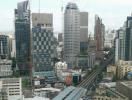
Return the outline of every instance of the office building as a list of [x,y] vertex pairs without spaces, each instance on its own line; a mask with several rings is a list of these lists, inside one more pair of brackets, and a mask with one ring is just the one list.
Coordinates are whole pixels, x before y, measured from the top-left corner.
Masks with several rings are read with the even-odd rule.
[[107,48],[112,48],[114,46],[114,42],[116,31],[114,30],[108,30],[105,34],[105,38],[104,47]]
[[16,47],[16,59],[17,65],[19,69],[20,73],[26,75],[24,74],[29,73],[30,59],[31,55],[30,48],[31,50],[30,46],[31,42],[30,44],[30,34],[31,36],[30,31],[30,14],[29,5],[29,1],[23,1],[17,4],[17,9],[15,9],[15,31]]
[[123,27],[121,28],[118,30],[117,29],[116,40],[115,38],[116,44],[116,50],[115,48],[116,51],[116,55],[115,53],[116,58],[116,62],[118,62],[120,60],[125,60],[125,29]]
[[51,13],[32,13],[32,27],[39,26],[41,26],[48,31],[54,32],[53,31],[53,14]]
[[63,33],[59,33],[58,36],[58,42],[63,42]]
[[85,70],[90,69],[90,70],[94,67],[95,63],[95,52],[88,52],[88,54],[86,55],[81,55],[77,56],[76,60],[77,62],[77,66],[75,67],[80,68],[82,68],[80,69]]
[[81,69],[84,70],[90,68],[88,64],[89,56],[87,55],[79,55],[78,57],[77,55],[76,62],[77,63],[76,67]]
[[104,44],[105,34],[105,27],[103,23],[102,24],[102,19],[96,15],[95,18],[95,23],[94,32],[94,36],[96,43],[96,58],[101,58],[102,52],[104,48]]
[[93,37],[89,37],[88,44],[88,52],[95,52],[96,50],[96,42]]
[[125,32],[126,30],[125,39],[125,59],[126,61],[130,60],[128,61],[132,60],[132,16],[128,16],[127,19],[126,24],[126,28]]
[[55,50],[56,50],[53,33],[54,32],[46,30],[45,27],[37,26],[33,28],[32,31],[32,57],[33,65],[32,63],[33,67],[33,74],[34,78],[36,76],[45,77],[45,73],[49,73],[50,75],[50,72],[53,73],[54,62],[55,54]]
[[11,36],[9,36],[9,42],[10,52],[10,56],[11,58],[16,57],[16,49],[15,40],[15,36],[13,35]]
[[0,60],[0,77],[7,77],[12,75],[13,74],[12,67],[12,62],[13,61],[9,60],[3,59],[5,60]]
[[115,41],[116,45],[115,48],[116,46],[115,51],[116,49],[115,55],[116,61],[117,63],[119,59],[120,60],[131,61],[132,59],[132,16],[128,16],[127,19],[127,20],[124,24],[124,26],[120,28],[117,32]]
[[0,58],[5,59],[5,58],[9,58],[10,53],[9,48],[9,36],[2,34],[0,34]]
[[[9,59],[11,59],[9,58],[15,57],[16,52],[15,43],[15,39],[14,35],[16,35],[11,32],[3,32],[1,33],[0,34],[0,41],[1,41],[0,45],[1,43],[0,48],[0,54],[2,58],[2,54],[1,54],[3,51],[3,58],[6,59],[4,58]],[[5,53],[5,54],[4,55],[4,53]]]
[[132,93],[131,95],[132,91],[132,81],[126,81],[122,82],[117,82],[116,85],[116,90],[124,95],[130,99],[128,100],[132,100]]
[[80,12],[80,53],[83,54],[87,54],[88,46],[88,12]]
[[67,62],[69,68],[71,68],[75,67],[76,63],[76,58],[75,60],[76,56],[80,53],[80,13],[78,8],[76,4],[74,3],[68,3],[66,6],[64,16],[64,61],[66,61],[66,64]]

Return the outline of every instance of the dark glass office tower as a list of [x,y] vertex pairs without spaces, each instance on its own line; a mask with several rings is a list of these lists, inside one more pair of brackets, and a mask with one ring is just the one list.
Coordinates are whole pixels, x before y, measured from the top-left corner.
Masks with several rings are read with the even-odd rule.
[[21,74],[24,74],[29,72],[30,58],[30,14],[29,3],[28,1],[24,1],[19,3],[18,2],[17,9],[15,9],[15,30],[16,46],[16,55],[17,65]]
[[126,29],[125,40],[125,60],[127,61],[132,60],[132,16],[128,16],[130,17],[127,17],[126,25]]
[[3,59],[4,59],[9,57],[9,36],[3,35],[0,34],[0,58]]

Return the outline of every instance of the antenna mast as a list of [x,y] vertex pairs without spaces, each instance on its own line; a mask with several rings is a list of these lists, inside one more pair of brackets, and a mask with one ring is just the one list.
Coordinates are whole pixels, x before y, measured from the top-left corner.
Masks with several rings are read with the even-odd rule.
[[38,11],[40,15],[40,0],[39,1],[39,8]]

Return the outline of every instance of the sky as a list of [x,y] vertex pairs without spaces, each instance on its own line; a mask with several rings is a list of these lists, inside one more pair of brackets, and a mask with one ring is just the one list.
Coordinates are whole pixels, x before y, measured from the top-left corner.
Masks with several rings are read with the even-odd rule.
[[[127,16],[130,16],[132,12],[132,0],[40,0],[40,12],[43,13],[53,13],[54,27],[54,31],[57,32],[61,32],[62,30],[62,19],[61,6],[63,5],[64,9],[68,2],[75,2],[77,5],[80,11],[87,11],[89,14],[89,24],[88,29],[89,27],[89,33],[93,33],[94,27],[94,17],[96,13],[101,19],[102,17],[102,22],[105,24],[106,30],[109,29],[117,29],[123,26],[123,24],[125,21]],[[1,0],[0,7],[0,31],[14,31],[14,9],[17,8],[17,3],[25,0]],[[34,12],[38,12],[39,6],[39,0],[30,0],[31,7],[31,11]]]

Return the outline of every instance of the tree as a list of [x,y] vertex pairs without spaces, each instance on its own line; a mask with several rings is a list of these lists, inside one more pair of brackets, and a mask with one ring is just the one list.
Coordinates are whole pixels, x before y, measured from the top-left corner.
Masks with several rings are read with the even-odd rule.
[[12,63],[12,69],[13,71],[16,67],[16,58],[14,56],[12,59],[11,57]]

